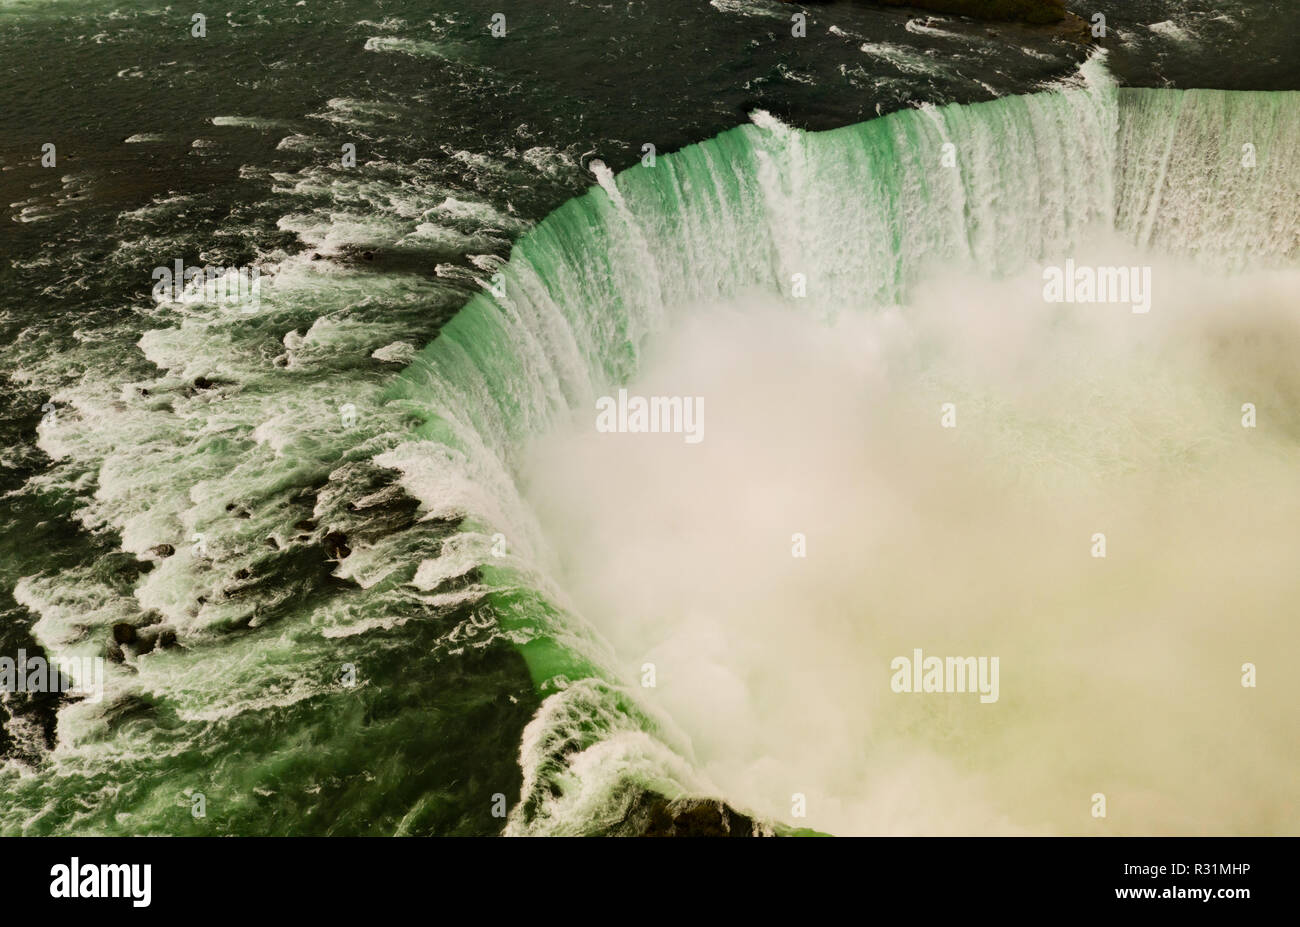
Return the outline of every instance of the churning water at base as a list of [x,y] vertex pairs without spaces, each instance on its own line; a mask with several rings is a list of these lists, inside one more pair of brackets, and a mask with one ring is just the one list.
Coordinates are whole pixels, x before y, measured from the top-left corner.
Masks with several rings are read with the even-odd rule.
[[[900,308],[823,318],[754,294],[698,310],[648,350],[631,394],[704,396],[704,440],[692,447],[678,434],[596,434],[589,414],[541,443],[523,478],[576,609],[609,641],[628,690],[670,722],[710,792],[768,819],[791,823],[792,795],[805,797],[809,825],[839,834],[1093,833],[1089,796],[1107,795],[1110,827],[1133,833],[1263,831],[1292,826],[1295,682],[1284,674],[1259,691],[1240,687],[1240,664],[1295,650],[1300,637],[1288,621],[1300,584],[1286,565],[1300,556],[1295,418],[1270,397],[1300,389],[1300,378],[1283,359],[1300,347],[1294,304],[1300,271],[1252,274],[1225,281],[1182,261],[1153,259],[1161,296],[1151,316],[1134,315],[1127,306],[1044,306],[1037,272],[986,283],[964,276],[934,278]],[[901,694],[891,691],[892,658],[924,655],[999,656],[998,686],[982,701],[979,694]],[[1241,428],[1238,398],[1263,397],[1274,424],[1254,432]],[[1096,531],[1106,535],[1107,558],[1091,557]],[[953,403],[955,428],[940,427],[945,402]]]
[[[561,209],[518,245],[504,273],[504,296],[472,301],[406,373],[400,394],[428,409],[423,433],[450,450],[436,468],[420,443],[388,456],[430,510],[448,505],[448,471],[485,496],[481,537],[505,536],[515,557],[492,598],[510,626],[529,629],[523,651],[548,697],[526,734],[524,797],[511,818],[511,832],[592,832],[617,825],[638,789],[718,795],[773,821],[858,833],[1090,832],[1089,795],[1103,791],[1123,807],[1107,832],[1288,831],[1293,682],[1277,675],[1270,691],[1240,688],[1240,664],[1297,644],[1284,619],[1298,591],[1282,565],[1295,557],[1296,495],[1285,477],[1300,426],[1287,346],[1297,346],[1293,270],[1297,250],[1296,95],[1116,90],[1094,61],[1077,87],[986,104],[906,112],[838,131],[808,135],[767,119],[621,175]],[[916,648],[947,654],[1000,654],[1005,674],[1000,702],[893,695],[888,686],[890,658]],[[706,440],[692,448],[673,435],[596,435],[593,400],[643,373],[639,394],[707,397]],[[1044,304],[1040,266],[1069,257],[1099,265],[1153,265],[1153,310]],[[1241,402],[1269,407],[1269,427],[1249,433],[1239,423]],[[956,431],[939,429],[940,403],[961,409]],[[1089,556],[1095,531],[1112,538],[1109,560]],[[790,557],[792,533],[808,534],[807,560]],[[806,822],[789,817],[795,792],[809,802]],[[808,298],[785,298],[799,274]],[[656,687],[641,685],[644,665],[654,664]],[[541,589],[548,606],[509,588]],[[957,167],[940,166],[946,143]]]
[[[330,830],[479,828],[497,792],[509,792],[508,834],[616,832],[643,792],[720,797],[775,823],[843,832],[1090,832],[1089,795],[1111,796],[1106,832],[1295,832],[1294,807],[1276,770],[1294,769],[1294,687],[1279,656],[1290,653],[1296,496],[1283,479],[1300,433],[1290,307],[1300,228],[1296,190],[1300,102],[1296,94],[1117,89],[1094,60],[1076,84],[1033,96],[905,112],[828,133],[803,133],[768,117],[614,177],[558,210],[517,243],[497,287],[469,302],[387,391],[371,377],[350,390],[363,431],[323,435],[312,423],[334,418],[335,395],[312,388],[236,446],[224,423],[259,407],[266,366],[251,360],[200,423],[161,437],[144,427],[111,459],[90,516],[141,555],[174,520],[207,537],[208,559],[172,557],[134,586],[90,604],[99,577],[31,578],[18,596],[43,618],[33,633],[51,655],[87,650],[82,628],[146,606],[189,648],[146,654],[112,675],[105,704],[64,707],[57,751],[37,770],[9,771],[5,831],[189,829],[187,790],[205,789],[230,832],[301,830],[305,814],[332,814]],[[494,730],[482,680],[510,675],[486,643],[508,641],[525,661],[536,692],[510,698],[531,715],[512,777],[428,759],[412,746],[436,742],[447,757]],[[644,392],[706,395],[706,440],[695,448],[673,436],[593,435],[594,399],[630,382]],[[1153,309],[1043,304],[1039,267],[1067,259],[1153,266]],[[889,659],[912,652],[999,655],[1003,668],[999,702],[889,692]],[[296,532],[347,524],[351,555],[323,569],[361,592],[312,608],[317,579],[271,589],[250,550],[266,542],[297,557]],[[274,308],[323,297],[303,258],[286,260],[261,295]],[[141,346],[159,367],[184,371],[195,337],[180,329],[148,335]],[[287,375],[325,341],[361,335],[327,321],[284,339]],[[48,426],[41,445],[58,456],[92,455],[93,432]],[[240,485],[254,485],[277,504],[229,515]],[[329,682],[344,658],[361,668],[360,697]],[[330,489],[303,501],[291,489],[319,470]],[[1236,682],[1243,662],[1271,666],[1257,690]],[[371,478],[387,468],[421,509],[402,515],[397,487]],[[334,280],[363,306],[374,278]],[[958,428],[939,429],[940,402],[956,404]],[[1242,431],[1241,403],[1259,407],[1259,428]],[[1111,539],[1105,561],[1087,556],[1097,531]],[[808,534],[808,558],[789,557],[792,533]],[[322,776],[315,754],[357,775]],[[790,817],[792,794],[807,797],[807,819]],[[645,662],[657,666],[656,688],[639,685]],[[174,460],[180,441],[203,452]],[[797,274],[808,296],[788,298]]]

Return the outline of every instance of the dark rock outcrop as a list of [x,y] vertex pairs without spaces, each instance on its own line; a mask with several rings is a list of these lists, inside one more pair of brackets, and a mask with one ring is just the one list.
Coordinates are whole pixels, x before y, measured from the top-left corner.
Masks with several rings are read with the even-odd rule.
[[684,798],[672,800],[653,792],[643,792],[631,805],[616,833],[629,836],[668,837],[744,837],[773,835],[771,829],[752,818],[736,811],[721,801],[698,798]]
[[174,630],[167,627],[154,627],[141,632],[136,643],[136,652],[145,653],[177,646],[177,636]]
[[325,536],[322,543],[328,556],[332,559],[340,560],[350,556],[351,550],[347,543],[347,536],[341,532],[333,531]]

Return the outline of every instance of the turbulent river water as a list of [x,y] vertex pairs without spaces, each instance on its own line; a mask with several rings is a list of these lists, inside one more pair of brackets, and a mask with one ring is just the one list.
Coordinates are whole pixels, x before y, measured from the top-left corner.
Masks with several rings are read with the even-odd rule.
[[[0,6],[0,42],[29,56],[40,94],[8,78],[1,189],[6,193],[4,651],[108,660],[102,699],[5,692],[0,829],[7,833],[638,833],[651,796],[723,800],[767,831],[862,833],[1092,833],[1087,796],[1104,791],[1118,807],[1103,833],[1295,832],[1295,625],[1300,383],[1289,360],[1300,346],[1300,97],[1281,48],[1264,41],[1229,88],[1191,77],[1248,23],[1283,22],[1283,7],[1263,1],[1218,16],[1189,2],[1118,12],[1114,47],[1088,51],[1057,37],[839,4],[813,9],[808,49],[790,43],[786,5],[507,6],[504,39],[485,32],[495,5],[331,4],[309,16],[242,5],[192,40],[186,18],[147,6],[78,5],[56,19],[38,3]],[[890,658],[914,649],[1001,656],[1000,699],[929,701],[890,692]],[[705,397],[704,440],[592,432],[596,399],[619,390]],[[1151,308],[1045,304],[1042,271],[1065,261],[1149,268]],[[177,261],[259,268],[257,300],[154,298],[150,269]],[[1241,689],[1244,662],[1270,665],[1268,687]],[[57,171],[38,166],[46,140],[62,153]],[[1107,558],[1088,556],[1095,532],[1108,536]],[[1242,429],[1243,402],[1258,409],[1258,427]],[[112,79],[102,99],[83,79]]]

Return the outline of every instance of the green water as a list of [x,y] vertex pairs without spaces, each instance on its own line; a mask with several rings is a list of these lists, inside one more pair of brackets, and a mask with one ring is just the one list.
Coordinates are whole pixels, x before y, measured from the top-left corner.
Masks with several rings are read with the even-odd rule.
[[[837,7],[823,15],[855,36],[794,49],[767,18],[691,8],[669,23],[633,8],[614,20],[594,8],[581,54],[558,23],[572,12],[543,3],[513,11],[510,55],[484,37],[478,21],[496,8],[340,3],[281,11],[241,5],[197,47],[173,11],[85,2],[47,16],[32,3],[0,7],[0,41],[16,69],[3,85],[4,284],[6,513],[3,553],[5,652],[40,646],[49,655],[112,656],[113,625],[169,631],[177,642],[111,659],[103,702],[8,701],[0,826],[5,834],[439,834],[616,832],[638,795],[711,794],[672,724],[643,705],[620,656],[566,599],[547,537],[516,487],[520,448],[638,371],[649,339],[672,328],[686,305],[755,289],[778,295],[801,272],[824,313],[868,312],[906,300],[933,262],[997,277],[1067,247],[1093,227],[1233,268],[1296,259],[1296,94],[1118,89],[1095,62],[1073,89],[968,106],[905,107],[1029,91],[1073,71],[1082,51],[1047,40],[992,68],[983,31],[957,26],[957,38],[914,37],[897,14]],[[149,268],[176,259],[274,269],[256,316],[205,303],[179,308],[151,302]],[[867,35],[913,50],[925,76],[886,65],[860,50]],[[1129,64],[1121,73],[1154,82],[1195,57],[1167,50],[1154,75]],[[359,141],[365,170],[351,175],[336,163],[341,137]],[[1258,171],[1231,170],[1245,136],[1257,147]],[[38,167],[39,144],[55,138],[62,156],[57,171]],[[586,192],[594,155],[622,171]],[[652,47],[629,98],[627,55]],[[1241,83],[1277,82],[1264,55]],[[648,133],[661,152],[654,167],[635,166]],[[958,168],[935,169],[944,143],[956,146]],[[330,536],[346,536],[349,556],[338,558]],[[483,295],[499,272],[505,297]]]

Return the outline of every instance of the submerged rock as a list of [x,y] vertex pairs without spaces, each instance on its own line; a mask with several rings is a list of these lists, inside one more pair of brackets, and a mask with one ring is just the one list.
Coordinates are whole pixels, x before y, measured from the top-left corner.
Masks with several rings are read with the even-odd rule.
[[177,635],[173,629],[166,627],[155,627],[141,632],[137,640],[135,649],[137,653],[147,653],[172,647],[177,644]]
[[348,538],[343,532],[333,531],[327,534],[321,543],[330,558],[340,560],[349,556],[352,550],[347,544]]

